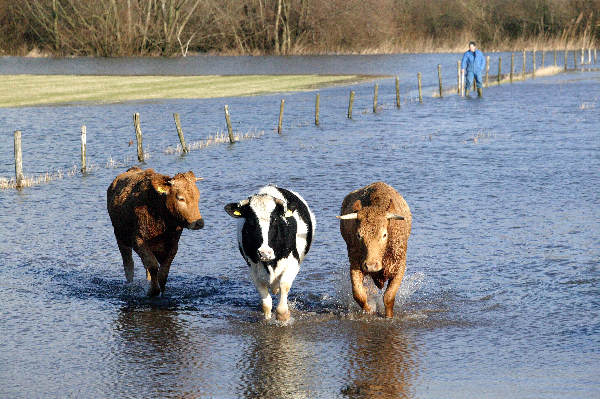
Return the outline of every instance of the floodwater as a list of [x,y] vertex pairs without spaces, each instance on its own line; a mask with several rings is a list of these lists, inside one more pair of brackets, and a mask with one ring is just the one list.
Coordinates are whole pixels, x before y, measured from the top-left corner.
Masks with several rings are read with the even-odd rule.
[[[87,124],[89,175],[78,174],[20,191],[0,189],[0,397],[215,398],[600,398],[600,135],[600,72],[577,72],[485,89],[483,100],[448,97],[415,102],[413,84],[404,83],[402,109],[395,109],[394,79],[379,79],[379,113],[372,114],[372,82],[351,87],[357,92],[352,121],[345,117],[349,87],[321,89],[321,126],[313,126],[314,92],[224,99],[138,102],[128,104],[0,109],[0,177],[13,176],[12,131],[22,129],[25,175],[68,169],[79,163],[79,127]],[[127,286],[106,208],[106,189],[116,175],[135,163],[132,113],[140,112],[148,159],[145,165],[167,174],[191,170],[206,180],[199,182],[205,229],[183,233],[163,298],[147,299],[142,263],[136,256],[135,283]],[[236,244],[236,223],[222,210],[225,203],[245,198],[267,182],[298,191],[308,202],[317,217],[316,237],[289,295],[293,320],[287,325],[261,320],[260,301]],[[380,293],[371,288],[378,315],[363,315],[351,297],[347,257],[336,216],[346,193],[380,179],[402,193],[413,213],[413,230],[408,245],[407,271],[396,301],[396,318],[385,321]],[[263,133],[259,138],[211,146],[182,156],[164,151],[178,142],[171,114],[178,111],[188,143],[224,129],[223,104],[229,104],[235,131]],[[286,99],[282,137],[275,134],[280,98]],[[438,81],[426,80],[426,92],[431,94]],[[395,64],[372,72],[378,75],[399,66]]]

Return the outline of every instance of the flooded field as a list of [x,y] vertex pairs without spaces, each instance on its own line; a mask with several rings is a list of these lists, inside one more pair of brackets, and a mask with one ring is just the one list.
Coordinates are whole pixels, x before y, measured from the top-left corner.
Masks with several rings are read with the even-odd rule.
[[[345,119],[349,87],[321,89],[321,127],[313,126],[314,93],[203,100],[152,101],[112,105],[0,109],[4,132],[0,137],[0,178],[13,176],[12,132],[22,130],[25,175],[72,169],[79,161],[79,127],[87,124],[89,174],[71,176],[22,190],[0,190],[0,363],[0,397],[331,398],[588,398],[600,396],[600,269],[600,72],[564,74],[486,89],[482,100],[453,96],[414,103],[414,89],[404,86],[402,109],[395,109],[394,79],[378,79],[381,110],[372,114],[372,82],[355,86],[354,120]],[[106,209],[106,189],[116,175],[136,163],[132,114],[140,112],[148,166],[167,174],[190,170],[206,179],[199,183],[205,229],[184,231],[163,299],[147,299],[143,268],[137,256],[134,283],[128,287]],[[268,182],[299,192],[317,215],[316,237],[290,292],[292,321],[286,325],[261,320],[260,301],[237,247],[235,222],[222,209],[226,203],[244,198]],[[396,301],[395,319],[383,320],[381,296],[376,292],[378,315],[363,315],[352,299],[346,251],[336,216],[346,193],[380,179],[402,193],[413,213],[413,231],[408,243],[407,271]],[[229,104],[236,133],[256,132],[257,139],[210,146],[182,156],[166,151],[178,143],[171,113],[179,112],[188,143],[224,130],[223,104]],[[275,134],[280,98],[286,99],[283,136]],[[386,73],[390,66],[372,73]]]

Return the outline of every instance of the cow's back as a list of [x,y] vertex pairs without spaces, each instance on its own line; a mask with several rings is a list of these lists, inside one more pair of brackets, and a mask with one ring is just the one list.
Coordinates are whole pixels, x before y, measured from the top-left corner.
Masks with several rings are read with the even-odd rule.
[[[281,192],[288,204],[288,207],[293,206],[297,211],[301,221],[306,225],[306,241],[304,250],[302,252],[302,248],[296,248],[301,254],[301,259],[307,254],[311,246],[316,222],[313,214],[305,201],[298,193],[279,187],[276,188]],[[303,234],[303,228],[299,225],[298,234]]]
[[135,208],[142,205],[146,205],[150,204],[149,191],[151,188],[151,176],[156,173],[150,169],[144,171],[137,167],[132,167],[115,178],[107,190],[107,209],[117,238],[129,246],[138,228],[138,223]]

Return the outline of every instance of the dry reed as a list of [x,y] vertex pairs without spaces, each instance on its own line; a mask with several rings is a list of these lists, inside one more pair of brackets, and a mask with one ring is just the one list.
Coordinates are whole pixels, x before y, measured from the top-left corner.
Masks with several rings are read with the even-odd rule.
[[486,141],[488,141],[493,138],[496,138],[496,133],[480,131],[478,131],[477,134],[472,137],[468,139],[463,141],[463,144],[471,143],[477,144]]

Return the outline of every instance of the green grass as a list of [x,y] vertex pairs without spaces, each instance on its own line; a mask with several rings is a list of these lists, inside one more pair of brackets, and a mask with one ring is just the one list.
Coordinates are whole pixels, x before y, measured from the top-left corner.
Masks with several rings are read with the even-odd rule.
[[140,100],[197,98],[210,98],[254,95],[280,92],[313,90],[319,87],[353,83],[375,78],[359,75],[291,75],[203,76],[93,76],[71,75],[5,75],[0,78],[0,107],[14,107],[76,103],[115,103]]

